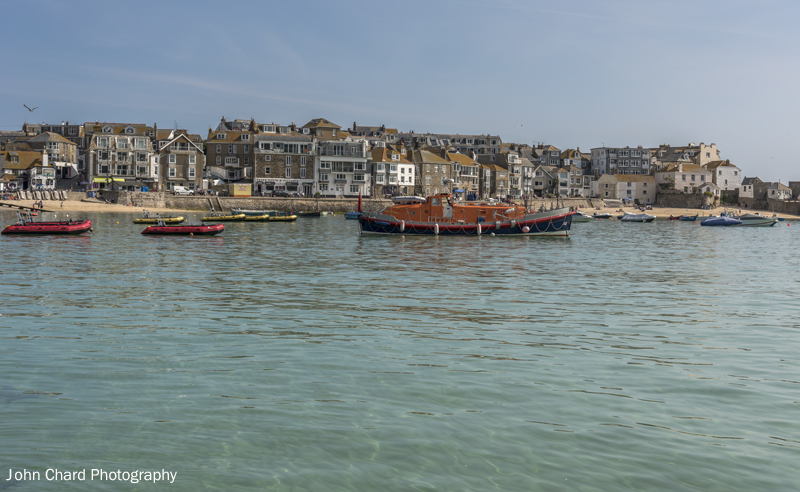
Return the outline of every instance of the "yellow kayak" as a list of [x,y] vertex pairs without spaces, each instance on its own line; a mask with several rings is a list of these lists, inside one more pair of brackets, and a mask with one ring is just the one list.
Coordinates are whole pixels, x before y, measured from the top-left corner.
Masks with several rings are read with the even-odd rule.
[[245,218],[245,214],[238,214],[234,215],[214,215],[203,217],[199,220],[204,221],[243,221]]
[[150,217],[134,219],[132,223],[139,224],[155,224],[161,221],[166,224],[178,224],[184,222],[184,217],[180,216],[178,217],[168,217],[158,218]]

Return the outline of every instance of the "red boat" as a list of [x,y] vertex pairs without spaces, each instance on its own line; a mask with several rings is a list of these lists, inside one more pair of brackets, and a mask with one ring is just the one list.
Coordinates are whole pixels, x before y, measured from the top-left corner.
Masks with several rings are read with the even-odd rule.
[[40,222],[31,222],[20,220],[19,223],[7,226],[1,233],[4,234],[80,234],[87,231],[91,231],[92,221],[88,220],[76,221]]
[[163,225],[149,226],[141,234],[160,235],[215,235],[224,231],[224,224],[213,224],[211,225],[176,225],[172,226],[168,225]]

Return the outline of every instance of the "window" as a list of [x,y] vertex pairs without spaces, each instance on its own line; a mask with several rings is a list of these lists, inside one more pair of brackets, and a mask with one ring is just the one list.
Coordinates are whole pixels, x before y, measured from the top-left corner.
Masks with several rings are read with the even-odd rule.
[[137,153],[137,162],[147,162],[147,154],[143,153]]
[[189,164],[193,165],[196,164],[196,155],[189,155],[189,161],[188,159]]
[[270,155],[266,155],[265,157],[264,155],[264,160],[267,161],[271,161],[271,157]]
[[175,164],[176,162],[176,156],[175,154],[171,154],[168,156],[168,160],[169,164]]
[[126,161],[128,158],[128,153],[126,152],[117,152],[117,160],[120,161]]
[[365,181],[365,179],[364,174],[355,174],[353,180],[356,181],[361,181],[361,182]]
[[702,182],[705,182],[705,175],[701,175],[700,177]]
[[285,167],[285,177],[287,178],[291,178],[291,167],[287,167],[286,169]]
[[99,174],[108,174],[109,170],[109,166],[106,164],[99,166]]
[[216,165],[221,165],[221,156],[216,156]]
[[176,176],[176,168],[172,167],[170,167],[169,170],[169,177],[171,178],[175,178]]
[[397,172],[397,170],[398,166],[395,164],[391,164],[390,167],[390,172]]
[[225,160],[225,165],[238,165],[238,158],[234,157],[226,157]]
[[146,139],[141,138],[137,138],[136,140],[135,138],[135,148],[141,150],[146,149]]
[[291,156],[286,156],[285,161],[286,166],[291,166]]
[[188,177],[193,179],[194,178],[196,177],[196,172],[194,167],[189,167],[188,172]]
[[691,175],[691,181],[695,181],[696,178],[695,175]]
[[248,166],[249,164],[249,156],[244,156],[243,159],[243,164],[244,166]]
[[301,163],[300,165],[304,167],[305,165],[306,167],[306,156],[301,156]]
[[329,175],[327,174],[320,174],[320,181],[328,181],[329,177]]
[[231,145],[230,143],[228,146],[228,154],[230,154],[234,152],[233,147],[232,143]]
[[344,145],[334,145],[333,147],[335,157],[336,156],[340,156],[344,155]]
[[[248,134],[242,134],[241,137],[242,141],[249,141],[250,139],[250,135]],[[247,146],[245,146],[245,152],[247,152]]]
[[217,144],[216,147],[216,153],[221,153],[222,151],[221,144]]
[[354,163],[354,170],[358,171],[362,171],[366,169],[366,164],[363,162],[358,162]]
[[686,181],[686,176],[687,175],[683,174],[680,176],[682,177],[682,181]]
[[359,186],[357,185],[351,185],[350,188],[350,193],[359,193]]
[[382,163],[377,163],[376,167],[376,171],[379,172],[384,172],[385,170],[384,164]]
[[645,189],[642,193],[643,195],[647,195],[647,191]]
[[129,142],[127,138],[118,138],[117,141],[116,145],[118,149],[125,149],[129,148]]
[[331,162],[329,161],[321,161],[320,165],[320,169],[331,169]]
[[306,178],[306,169],[304,168],[303,167],[300,171],[300,178]]
[[607,189],[608,188],[608,184],[605,184],[605,188]]
[[335,176],[335,180],[345,180],[346,182],[347,177],[345,174],[336,174]]
[[126,128],[125,132],[128,134],[132,134],[134,133],[134,129],[130,127]]
[[264,170],[264,174],[266,175],[270,175],[270,167],[265,167]]
[[379,175],[377,176],[376,177],[376,183],[381,184],[385,183],[384,182],[384,175]]
[[216,136],[217,139],[224,139],[226,138],[226,134],[224,133],[218,133]]
[[431,178],[430,176],[426,176],[425,179],[425,185],[429,186],[431,183]]
[[327,183],[320,183],[318,186],[319,191],[326,191],[329,189]]
[[243,148],[243,152],[245,153],[249,153],[249,145],[244,145]]

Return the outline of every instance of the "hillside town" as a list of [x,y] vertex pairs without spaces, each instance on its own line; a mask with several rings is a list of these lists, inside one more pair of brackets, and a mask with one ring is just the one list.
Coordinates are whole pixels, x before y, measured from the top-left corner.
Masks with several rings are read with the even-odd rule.
[[402,132],[394,128],[354,124],[348,129],[321,117],[299,126],[293,123],[286,125],[224,118],[203,137],[181,128],[163,129],[154,124],[96,122],[24,123],[19,131],[0,131],[0,192],[6,196],[21,190],[40,191],[56,190],[87,191],[111,190],[203,194],[222,191],[227,184],[248,184],[254,196],[298,196],[331,198],[378,197],[451,193],[461,200],[489,200],[521,201],[531,198],[594,198],[617,200],[642,206],[678,200],[684,203],[712,202],[767,209],[769,203],[794,200],[800,193],[800,182],[766,182],[754,176],[745,178],[742,168],[723,158],[715,143],[662,144],[656,147],[631,146],[563,149],[544,143],[509,143],[496,134],[454,134]]

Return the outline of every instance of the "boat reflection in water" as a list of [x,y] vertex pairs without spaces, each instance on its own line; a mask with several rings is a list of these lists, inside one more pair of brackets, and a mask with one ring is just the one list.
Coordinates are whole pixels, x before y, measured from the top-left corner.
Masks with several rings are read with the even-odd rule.
[[538,213],[529,213],[524,207],[504,204],[457,204],[450,194],[444,193],[425,198],[419,197],[394,197],[393,204],[378,212],[363,212],[359,219],[362,234],[446,235],[479,235],[484,234],[518,236],[540,235],[545,236],[568,236],[574,211],[567,207]]

